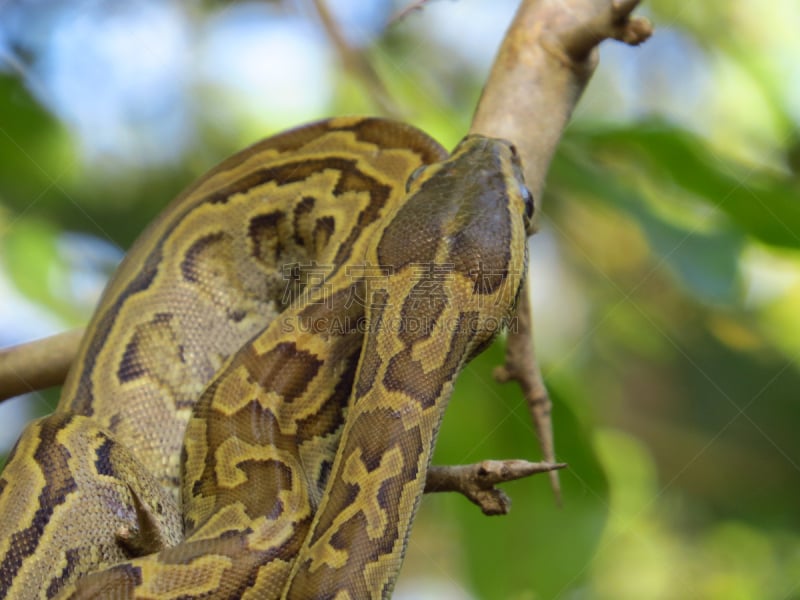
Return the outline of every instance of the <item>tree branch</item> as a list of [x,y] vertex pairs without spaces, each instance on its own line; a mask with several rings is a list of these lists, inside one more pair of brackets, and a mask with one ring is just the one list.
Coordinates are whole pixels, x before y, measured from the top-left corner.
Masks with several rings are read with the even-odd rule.
[[597,64],[597,45],[606,38],[620,39],[632,44],[639,44],[649,37],[653,29],[647,20],[629,16],[640,0],[525,0],[521,5],[502,43],[472,122],[471,132],[509,139],[516,144],[521,156],[528,185],[536,198],[540,200],[548,167],[566,124]]
[[65,379],[70,366],[74,360],[85,329],[77,329],[9,348],[0,349],[0,401],[21,394],[62,384]]
[[[502,43],[476,111],[470,131],[508,139],[516,145],[521,157],[527,184],[536,199],[536,215],[531,233],[538,227],[542,206],[541,200],[548,168],[564,129],[598,62],[597,44],[610,37],[635,46],[651,36],[652,28],[647,19],[630,17],[639,0],[525,0],[520,7]],[[544,459],[549,463],[556,461],[550,413],[551,404],[534,351],[532,316],[528,289],[524,289],[518,309],[518,327],[508,334],[505,365],[495,369],[495,376],[501,383],[516,379],[523,391],[536,429]],[[557,471],[553,470],[550,477],[556,499],[560,502],[560,488]]]

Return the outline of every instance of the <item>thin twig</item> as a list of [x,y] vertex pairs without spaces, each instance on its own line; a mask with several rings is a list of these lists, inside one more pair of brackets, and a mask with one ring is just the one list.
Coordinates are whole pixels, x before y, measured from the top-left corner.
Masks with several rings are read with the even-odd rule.
[[387,28],[396,24],[408,17],[411,13],[423,10],[426,4],[428,4],[433,0],[416,0],[404,8],[399,10],[395,14],[391,16],[387,22]]
[[487,460],[476,464],[447,466],[432,466],[428,472],[424,493],[445,492],[459,492],[481,508],[482,512],[487,515],[505,515],[510,511],[511,500],[503,491],[495,487],[496,484],[523,478],[537,473],[552,472],[565,467],[565,463],[531,462],[520,460]]
[[[504,383],[514,380],[518,382],[524,395],[537,435],[543,458],[547,463],[555,463],[556,457],[551,415],[552,403],[543,380],[535,352],[532,334],[532,316],[528,289],[524,288],[517,311],[517,327],[508,333],[506,344],[506,355],[505,364],[494,369],[494,376],[497,381]],[[561,505],[561,489],[557,471],[550,471],[550,481],[557,503]]]
[[360,81],[382,113],[395,118],[402,118],[402,112],[392,99],[382,80],[364,53],[351,46],[341,31],[329,10],[324,0],[314,0],[314,4],[323,27],[338,55],[344,69]]

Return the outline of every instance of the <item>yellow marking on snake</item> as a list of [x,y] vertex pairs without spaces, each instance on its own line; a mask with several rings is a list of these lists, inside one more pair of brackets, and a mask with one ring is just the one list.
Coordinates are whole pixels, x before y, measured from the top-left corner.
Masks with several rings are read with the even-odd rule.
[[0,477],[0,598],[261,598],[386,598],[391,595],[426,476],[439,425],[460,368],[489,344],[515,307],[526,266],[526,231],[533,209],[513,146],[502,140],[468,135],[449,156],[434,140],[410,126],[380,119],[339,117],[270,137],[222,162],[172,202],[135,243],[105,290],[54,414],[27,427]]

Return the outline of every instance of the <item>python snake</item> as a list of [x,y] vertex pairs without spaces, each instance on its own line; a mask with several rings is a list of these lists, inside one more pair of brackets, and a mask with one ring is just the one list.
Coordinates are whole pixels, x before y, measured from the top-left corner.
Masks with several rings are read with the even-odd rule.
[[506,141],[468,135],[449,156],[433,139],[408,125],[373,118],[337,118],[305,126],[264,140],[221,163],[174,200],[137,240],[106,288],[66,382],[56,412],[27,426],[0,476],[0,598],[385,598],[392,594],[441,419],[459,369],[488,345],[514,308],[526,272],[526,232],[534,208],[514,148]]

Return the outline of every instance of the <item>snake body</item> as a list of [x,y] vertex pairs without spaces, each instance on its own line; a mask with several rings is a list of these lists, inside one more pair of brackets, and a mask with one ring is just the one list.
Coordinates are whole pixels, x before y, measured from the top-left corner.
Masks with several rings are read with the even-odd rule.
[[381,119],[341,118],[317,123],[267,139],[221,163],[172,202],[135,243],[105,291],[54,414],[33,423],[23,433],[0,478],[0,598],[379,598],[391,595],[440,424],[458,370],[490,342],[514,307],[525,273],[525,232],[533,210],[512,145],[478,135],[465,138],[449,156],[432,138],[409,126]]

